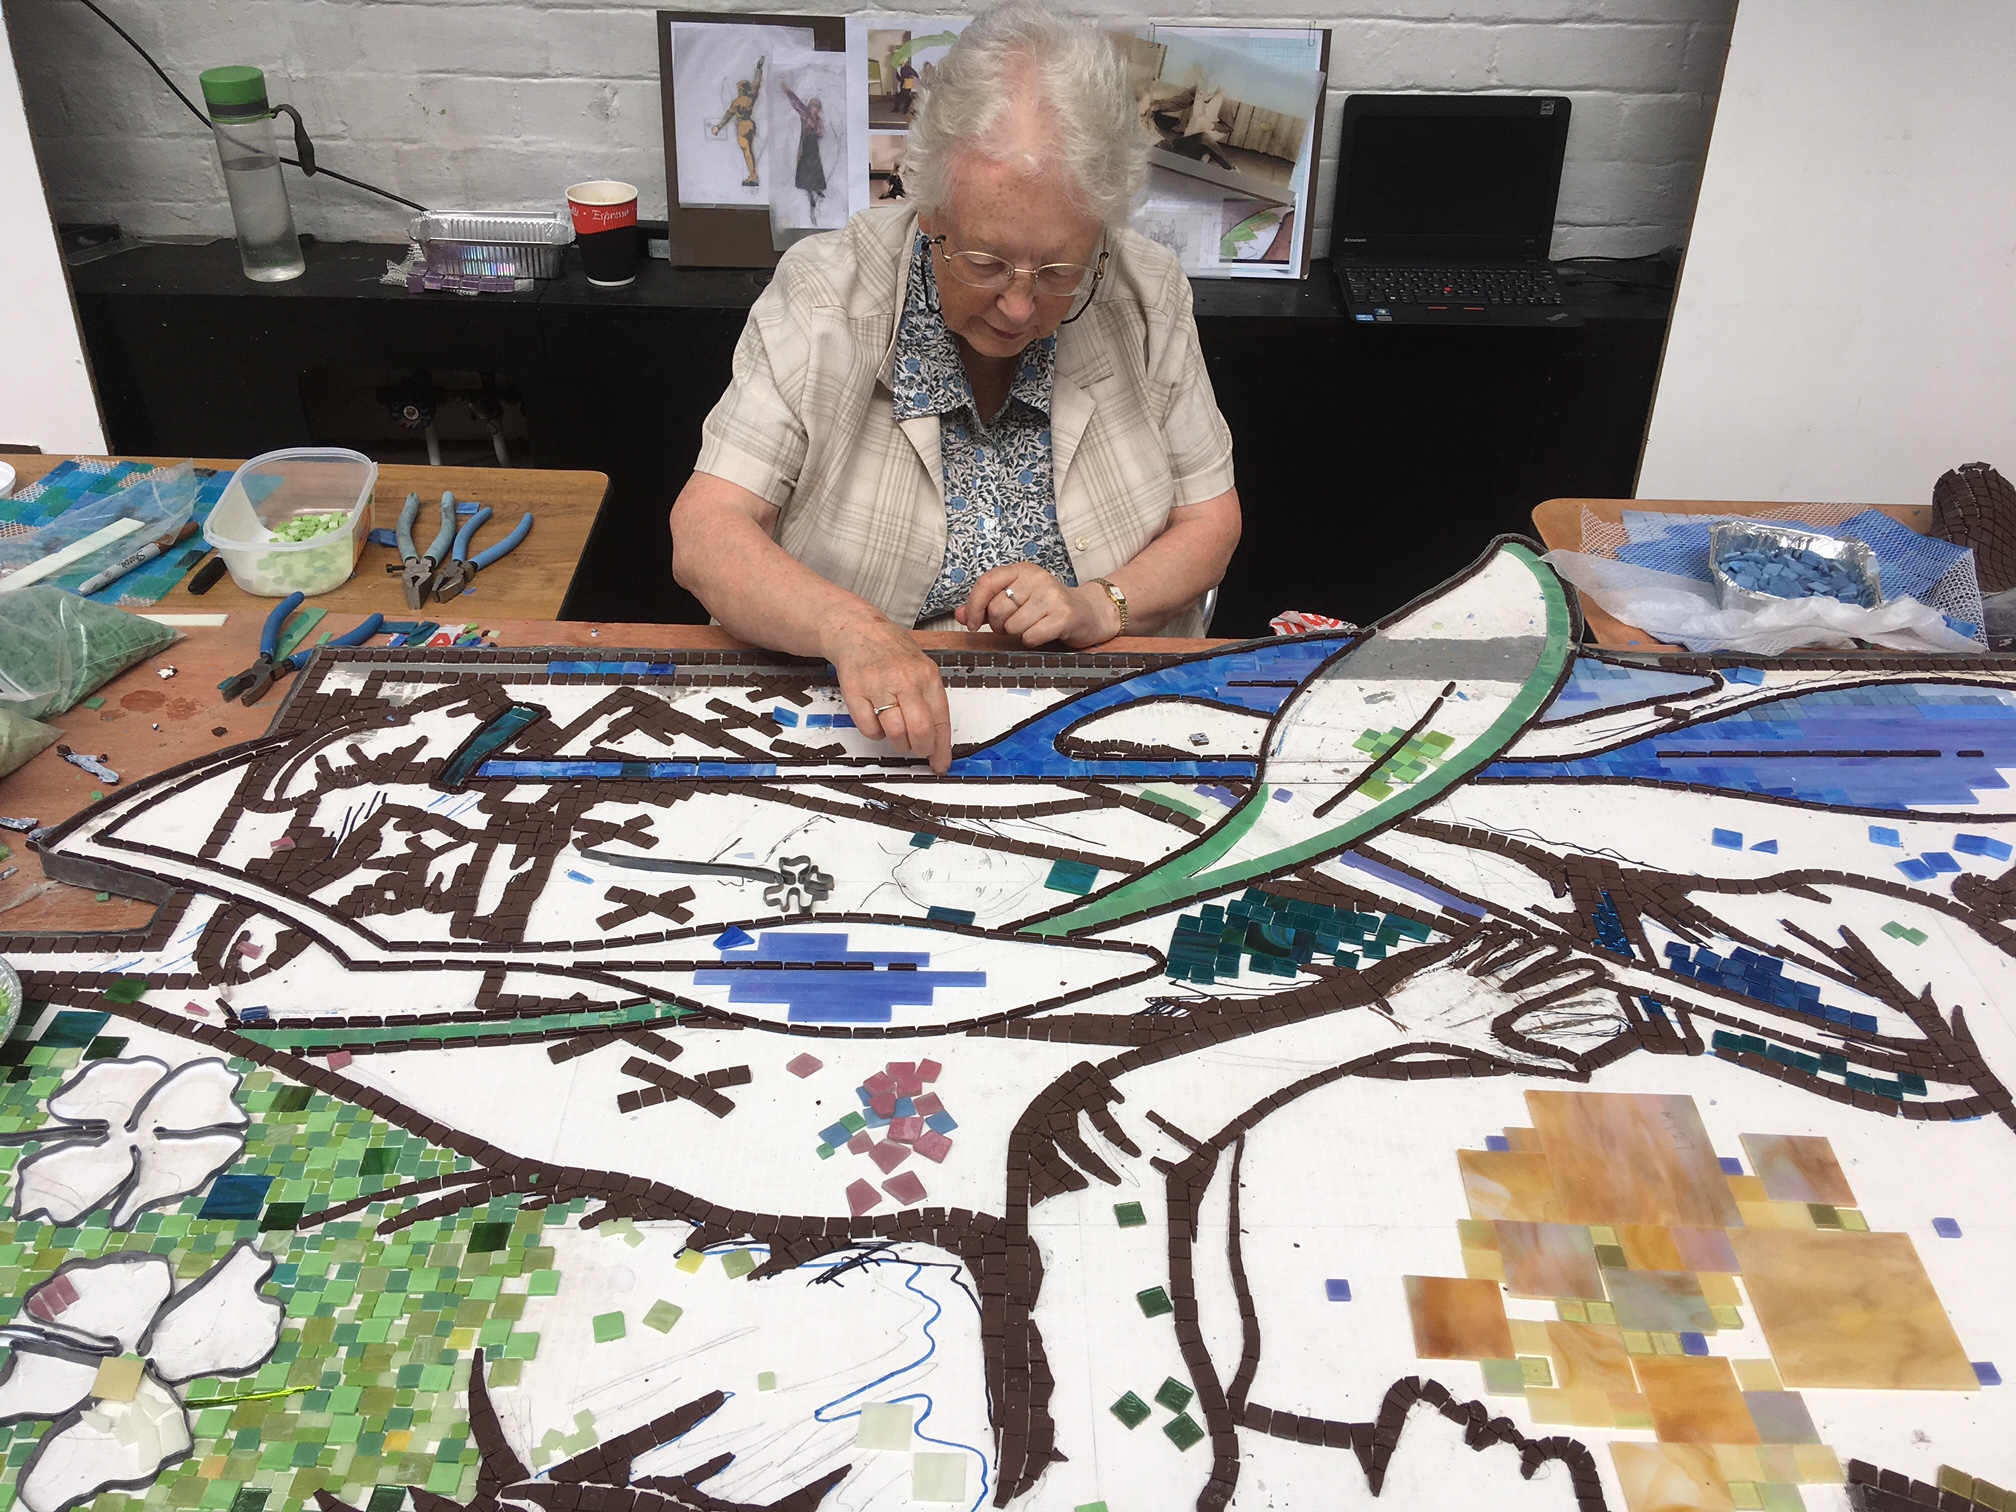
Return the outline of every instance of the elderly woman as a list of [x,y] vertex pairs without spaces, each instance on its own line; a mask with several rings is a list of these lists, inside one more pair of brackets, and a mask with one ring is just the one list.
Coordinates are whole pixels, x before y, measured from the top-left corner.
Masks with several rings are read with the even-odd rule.
[[1145,146],[1120,54],[1098,31],[1028,0],[1005,0],[964,31],[919,102],[906,159],[910,206],[878,207],[792,247],[753,310],[735,355],[731,386],[705,423],[697,469],[673,506],[674,574],[731,633],[775,649],[830,660],[857,727],[945,770],[953,734],[941,680],[910,629],[991,628],[1025,645],[1090,646],[1122,633],[1201,634],[1203,594],[1220,580],[1241,530],[1230,443],[1198,349],[1187,281],[1174,257],[1123,225],[1145,175]]

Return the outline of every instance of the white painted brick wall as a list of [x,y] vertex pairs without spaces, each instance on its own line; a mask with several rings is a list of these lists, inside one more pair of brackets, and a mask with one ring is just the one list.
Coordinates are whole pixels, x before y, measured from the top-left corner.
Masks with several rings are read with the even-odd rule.
[[[637,182],[647,217],[665,212],[653,10],[580,0],[102,0],[194,97],[201,69],[239,61],[264,67],[272,93],[302,109],[327,164],[439,208],[508,209],[556,206],[567,183],[597,176]],[[1574,110],[1554,254],[1637,255],[1685,240],[1735,0],[1378,0],[1316,15],[1283,15],[1276,0],[1192,0],[1163,9],[1131,0],[1109,13],[1187,23],[1323,25],[1333,30],[1331,92],[1316,220],[1318,253],[1325,250],[1339,105],[1354,90],[1550,91],[1573,96]],[[73,0],[4,0],[50,195],[64,220],[116,219],[138,235],[229,233],[230,217],[209,136],[119,39]],[[409,212],[328,180],[288,173],[299,228],[327,239],[399,239]],[[762,0],[720,5],[722,11],[770,9]]]

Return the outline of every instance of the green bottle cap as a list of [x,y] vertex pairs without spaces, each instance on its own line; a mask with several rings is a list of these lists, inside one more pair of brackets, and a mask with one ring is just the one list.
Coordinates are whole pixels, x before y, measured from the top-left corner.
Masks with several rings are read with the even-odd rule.
[[206,70],[198,76],[204,100],[214,113],[240,117],[267,113],[269,108],[263,71],[258,68],[244,65],[232,65]]

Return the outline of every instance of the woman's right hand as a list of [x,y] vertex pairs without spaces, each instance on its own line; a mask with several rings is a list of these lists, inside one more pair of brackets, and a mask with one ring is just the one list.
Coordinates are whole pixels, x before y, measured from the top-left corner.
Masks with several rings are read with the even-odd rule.
[[918,646],[910,633],[873,611],[840,625],[826,640],[825,653],[838,675],[842,697],[857,727],[872,739],[888,742],[896,751],[927,759],[932,770],[942,775],[948,769],[951,756],[951,724],[948,701],[938,667]]

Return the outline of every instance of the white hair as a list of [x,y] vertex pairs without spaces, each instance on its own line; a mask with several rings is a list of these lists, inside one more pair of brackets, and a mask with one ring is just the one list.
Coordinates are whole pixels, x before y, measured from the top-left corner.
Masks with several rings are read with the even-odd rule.
[[1050,139],[1047,152],[1026,164],[1032,172],[1060,172],[1073,200],[1110,229],[1123,225],[1145,182],[1148,144],[1138,119],[1125,61],[1116,43],[1088,21],[1059,13],[1041,0],[1003,0],[982,13],[956,40],[918,100],[909,132],[906,174],[913,199],[925,214],[947,210],[956,157],[969,152],[1004,162],[1020,155],[1001,145],[1003,126],[1015,110],[1031,108]]

